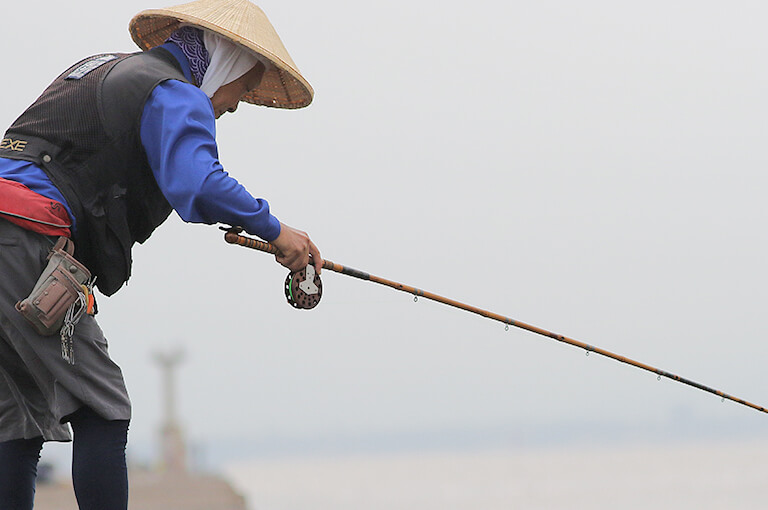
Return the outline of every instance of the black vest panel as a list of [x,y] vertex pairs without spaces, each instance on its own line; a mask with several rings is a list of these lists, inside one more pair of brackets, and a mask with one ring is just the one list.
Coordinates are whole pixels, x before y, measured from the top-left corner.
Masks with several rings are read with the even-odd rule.
[[0,147],[0,157],[32,161],[41,167],[64,196],[76,218],[75,244],[77,257],[97,276],[97,286],[104,295],[112,295],[129,279],[131,271],[131,248],[135,242],[143,243],[168,216],[172,210],[155,181],[140,140],[140,122],[145,103],[156,86],[169,79],[187,81],[174,57],[161,47],[144,53],[96,55],[77,63],[57,78],[8,130]]

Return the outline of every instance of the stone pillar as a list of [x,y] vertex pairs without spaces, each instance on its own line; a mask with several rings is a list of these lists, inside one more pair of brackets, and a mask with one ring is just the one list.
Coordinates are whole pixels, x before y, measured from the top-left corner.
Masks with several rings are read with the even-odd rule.
[[154,358],[161,368],[162,372],[163,398],[163,422],[160,429],[161,453],[161,469],[166,472],[173,473],[183,473],[187,471],[186,448],[181,427],[177,417],[176,401],[177,397],[175,382],[175,368],[183,361],[184,353],[180,348],[163,353],[159,352],[155,353]]

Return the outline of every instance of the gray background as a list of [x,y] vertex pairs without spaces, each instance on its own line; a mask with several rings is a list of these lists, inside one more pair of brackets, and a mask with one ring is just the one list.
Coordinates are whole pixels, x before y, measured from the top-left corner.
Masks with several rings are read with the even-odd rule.
[[[766,220],[766,128],[765,3],[756,1],[536,2],[389,1],[384,4],[264,0],[261,4],[317,96],[304,111],[278,111],[247,105],[217,122],[221,161],[254,195],[268,199],[278,219],[307,231],[328,259],[519,319],[625,355],[766,406]],[[151,459],[160,418],[160,377],[151,353],[183,346],[187,357],[179,372],[180,412],[200,463],[252,455],[547,443],[765,436],[765,415],[619,363],[454,309],[328,272],[324,274],[325,295],[318,309],[302,313],[285,305],[282,287],[286,271],[266,255],[225,244],[215,227],[184,224],[175,214],[146,244],[135,249],[134,278],[114,298],[100,298],[100,320],[133,397],[132,456]],[[166,6],[143,0],[51,2],[31,0],[5,10],[0,23],[4,62],[0,123],[7,127],[59,72],[85,55],[107,51],[135,51],[126,24],[139,10]]]

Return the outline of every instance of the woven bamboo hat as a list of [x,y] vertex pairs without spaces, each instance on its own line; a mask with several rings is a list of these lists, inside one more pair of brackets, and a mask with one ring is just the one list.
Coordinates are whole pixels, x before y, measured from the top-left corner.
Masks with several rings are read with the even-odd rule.
[[135,16],[129,24],[129,30],[134,41],[143,51],[162,44],[181,24],[190,25],[214,32],[225,37],[244,48],[269,60],[273,65],[265,74],[259,87],[243,97],[243,101],[264,106],[293,109],[305,107],[311,103],[314,93],[312,88],[300,73],[271,24],[262,10],[247,0],[199,0],[163,9],[144,10]]

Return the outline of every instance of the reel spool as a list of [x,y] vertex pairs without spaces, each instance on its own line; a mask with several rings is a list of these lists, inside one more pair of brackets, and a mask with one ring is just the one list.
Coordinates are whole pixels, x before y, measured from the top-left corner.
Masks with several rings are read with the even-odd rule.
[[322,283],[320,277],[316,272],[314,267],[310,264],[305,269],[288,275],[285,282],[285,295],[289,304],[295,308],[300,309],[312,309],[319,303],[322,295]]

